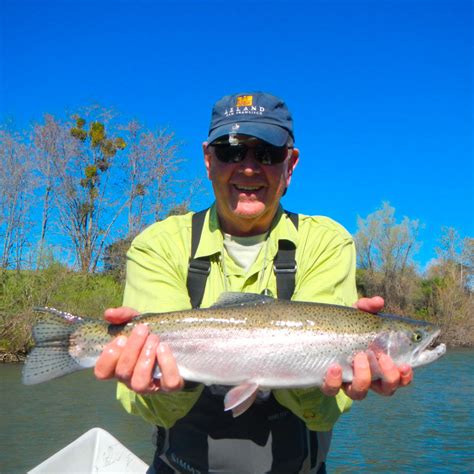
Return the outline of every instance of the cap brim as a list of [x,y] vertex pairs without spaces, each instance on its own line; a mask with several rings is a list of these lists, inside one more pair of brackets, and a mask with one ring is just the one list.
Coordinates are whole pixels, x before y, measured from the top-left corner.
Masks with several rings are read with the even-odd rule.
[[279,126],[264,123],[248,122],[239,122],[220,126],[211,131],[208,138],[208,143],[211,143],[217,139],[232,133],[252,136],[258,138],[275,146],[283,146],[288,142],[289,133],[287,130]]

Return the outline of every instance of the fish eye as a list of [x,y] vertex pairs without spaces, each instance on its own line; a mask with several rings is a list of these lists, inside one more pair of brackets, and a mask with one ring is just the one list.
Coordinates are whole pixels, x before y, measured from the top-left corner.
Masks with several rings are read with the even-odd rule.
[[414,331],[412,335],[412,341],[415,342],[420,342],[422,340],[423,336],[421,332],[422,331]]

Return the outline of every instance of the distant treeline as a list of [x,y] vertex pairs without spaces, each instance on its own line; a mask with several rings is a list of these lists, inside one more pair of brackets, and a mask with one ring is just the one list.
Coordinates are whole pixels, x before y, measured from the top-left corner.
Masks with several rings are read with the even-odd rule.
[[187,208],[200,187],[200,180],[192,178],[183,179],[180,173],[184,160],[174,133],[166,129],[150,130],[135,120],[124,122],[117,114],[98,106],[82,109],[67,120],[46,114],[41,122],[32,124],[27,130],[18,131],[7,123],[0,127],[0,268],[27,269],[39,268],[44,259],[50,256],[84,272],[95,272],[100,269],[107,246],[121,238],[130,238],[151,223],[164,217],[174,210],[179,212]]
[[[472,287],[473,267],[473,239],[461,239],[453,229],[445,229],[437,249],[438,260],[421,276],[412,262],[412,256],[416,249],[418,223],[405,218],[401,223],[396,223],[393,208],[385,203],[382,208],[358,222],[358,230],[355,236],[360,260],[357,272],[357,283],[360,296],[382,295],[386,302],[386,311],[415,317],[437,323],[442,327],[442,340],[452,346],[474,347],[474,301]],[[0,351],[1,357],[22,358],[30,344],[30,329],[34,306],[51,306],[77,314],[101,318],[105,308],[120,305],[124,282],[125,252],[129,245],[128,240],[122,240],[109,247],[106,268],[99,273],[83,272],[71,269],[66,265],[55,261],[42,262],[42,269],[20,270],[0,269]]]
[[357,279],[358,289],[361,296],[382,295],[385,300],[386,310],[400,314],[410,315],[439,324],[443,330],[442,338],[450,345],[474,347],[474,238],[462,238],[454,228],[443,228],[436,251],[437,258],[423,274],[412,261],[420,244],[418,240],[419,222],[405,217],[400,223],[396,222],[394,208],[385,203],[381,208],[364,219],[359,218],[355,240],[359,259]]
[[[38,270],[0,270],[0,361],[15,361],[22,360],[31,344],[31,325],[35,305],[55,307],[78,315],[102,318],[104,309],[121,304],[124,274],[123,269],[125,245],[115,247],[117,253],[106,271],[99,273],[86,273],[72,270],[63,264],[51,262]],[[375,238],[370,241],[374,252],[370,265],[366,264],[357,271],[357,283],[360,296],[383,295],[386,300],[386,310],[435,322],[443,328],[441,339],[450,346],[474,347],[473,300],[472,292],[467,282],[472,276],[472,267],[455,259],[448,258],[455,235],[449,231],[446,235],[446,253],[440,256],[439,263],[431,268],[428,275],[422,277],[400,257],[395,260],[384,260],[386,254]],[[367,236],[361,228],[356,237],[360,246]],[[381,212],[388,212],[391,208],[385,207]]]
[[[151,131],[135,121],[121,122],[119,117],[100,107],[89,107],[64,120],[48,115],[25,131],[19,132],[6,125],[0,129],[0,352],[23,353],[29,342],[29,319],[35,305],[55,306],[68,311],[100,317],[105,308],[120,304],[124,276],[125,254],[133,237],[147,225],[168,215],[186,213],[196,193],[201,191],[199,180],[183,180],[177,176],[183,160],[173,133],[166,130]],[[473,300],[474,239],[460,236],[453,228],[440,229],[439,245],[436,249],[437,258],[423,274],[413,261],[419,246],[419,221],[406,218],[397,223],[394,208],[385,202],[381,208],[364,218],[359,218],[355,238],[358,255],[357,285],[361,296],[382,295],[386,302],[386,310],[429,320],[442,324],[444,340],[453,345],[474,346]]]

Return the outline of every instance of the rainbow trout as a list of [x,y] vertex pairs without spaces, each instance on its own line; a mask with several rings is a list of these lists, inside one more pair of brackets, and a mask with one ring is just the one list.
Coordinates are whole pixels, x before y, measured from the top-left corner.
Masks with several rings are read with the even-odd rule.
[[[39,308],[38,321],[32,330],[36,345],[28,356],[23,371],[23,384],[37,384],[84,368],[93,367],[105,345],[119,334],[128,335],[136,323],[144,323],[165,342],[169,345],[176,359],[180,373],[184,379],[210,385],[214,384],[234,386],[226,395],[225,406],[239,415],[239,407],[248,408],[259,390],[279,388],[298,388],[322,385],[328,367],[335,362],[341,365],[345,383],[352,380],[352,359],[357,352],[364,351],[369,355],[374,379],[381,378],[374,362],[381,353],[388,354],[398,366],[405,363],[415,367],[433,362],[445,353],[446,347],[442,343],[432,349],[428,348],[440,332],[437,327],[429,323],[386,314],[371,314],[349,307],[325,304],[276,300],[267,296],[242,293],[224,293],[215,305],[210,308],[141,315],[124,325],[111,325],[104,321],[83,318],[49,308]],[[159,377],[158,366],[154,375]]]

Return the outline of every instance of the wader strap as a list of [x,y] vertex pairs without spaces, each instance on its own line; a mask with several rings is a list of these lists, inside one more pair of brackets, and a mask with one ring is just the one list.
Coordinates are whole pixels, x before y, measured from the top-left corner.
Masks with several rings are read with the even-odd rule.
[[207,211],[207,209],[195,213],[192,217],[192,229],[191,252],[188,269],[187,282],[187,287],[193,309],[200,306],[203,297],[207,279],[210,272],[211,263],[210,262],[209,257],[195,258],[194,257],[198,247],[202,232]]
[[[199,307],[202,301],[207,280],[211,266],[209,257],[195,258],[194,257],[198,247],[202,232],[207,211],[207,209],[195,213],[192,217],[192,230],[191,253],[188,269],[187,283],[187,287],[193,309]],[[287,240],[280,240],[278,252],[274,261],[274,268],[277,284],[277,294],[279,299],[290,300],[293,294],[295,286],[295,277],[297,267],[295,257],[296,248],[292,242]],[[284,211],[288,216],[294,225],[298,230],[298,214],[288,211]]]
[[[276,278],[277,288],[277,294],[279,299],[290,300],[294,292],[295,286],[295,279],[297,267],[295,258],[296,248],[293,242],[286,240],[279,240],[278,245],[278,251],[274,261],[274,270]],[[297,230],[298,228],[298,214],[287,211],[285,212],[288,216],[294,225]]]

